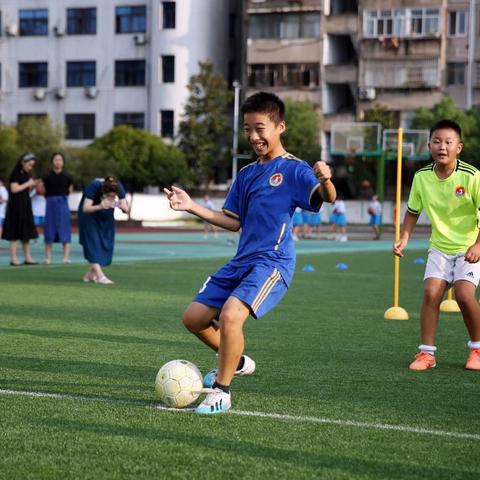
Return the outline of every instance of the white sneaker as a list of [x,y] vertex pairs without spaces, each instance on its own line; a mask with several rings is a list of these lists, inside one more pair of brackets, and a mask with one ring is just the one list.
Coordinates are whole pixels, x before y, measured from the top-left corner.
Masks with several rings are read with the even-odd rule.
[[[244,360],[244,364],[242,368],[235,371],[234,376],[236,377],[248,375],[252,375],[255,371],[256,367],[256,364],[254,360],[246,355],[243,355]],[[214,368],[205,375],[203,384],[205,388],[212,388],[214,382],[216,378],[217,368]]]
[[345,235],[340,237],[340,242],[346,242],[348,241],[348,237]]
[[210,393],[208,393],[206,397],[201,404],[199,404],[195,411],[196,413],[201,414],[215,414],[222,413],[228,411],[231,407],[231,394],[227,393],[220,389],[216,388]]

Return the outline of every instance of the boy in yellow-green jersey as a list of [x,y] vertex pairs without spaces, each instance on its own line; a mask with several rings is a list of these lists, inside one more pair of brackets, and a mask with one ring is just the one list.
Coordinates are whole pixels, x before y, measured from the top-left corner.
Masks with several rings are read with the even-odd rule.
[[480,306],[475,297],[475,291],[480,279],[480,239],[478,222],[480,206],[480,170],[456,158],[463,148],[461,137],[461,128],[455,121],[443,120],[436,123],[430,130],[429,147],[433,163],[417,171],[414,177],[400,237],[393,247],[394,254],[401,257],[422,210],[425,211],[432,225],[432,234],[430,240],[430,246],[424,279],[424,295],[420,313],[421,329],[421,340],[420,351],[410,365],[410,369],[416,371],[426,370],[436,366],[435,351],[435,335],[439,317],[439,308],[446,289],[453,285],[455,289],[455,293],[470,339],[468,343],[470,353],[465,367],[470,370],[480,370]]

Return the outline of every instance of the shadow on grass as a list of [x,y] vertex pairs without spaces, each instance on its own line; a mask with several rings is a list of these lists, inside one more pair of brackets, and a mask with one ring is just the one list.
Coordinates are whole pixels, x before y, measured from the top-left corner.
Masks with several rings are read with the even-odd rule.
[[82,361],[46,359],[25,357],[0,355],[0,367],[15,370],[22,370],[36,372],[45,372],[53,374],[64,374],[87,375],[103,378],[128,380],[132,378],[145,379],[151,379],[154,374],[151,368],[145,368],[134,366],[93,362],[86,362]]
[[107,342],[128,344],[151,345],[165,346],[184,347],[187,342],[175,341],[168,340],[163,337],[160,339],[150,339],[131,336],[115,335],[81,332],[74,332],[50,330],[28,329],[5,327],[0,327],[0,334],[26,335],[44,338],[58,339],[71,338],[75,339],[98,340]]
[[[417,465],[401,463],[396,463],[380,458],[374,460],[354,458],[355,453],[350,457],[339,454],[335,456],[319,453],[307,452],[298,448],[290,449],[264,445],[239,439],[229,439],[227,435],[222,435],[215,438],[190,431],[184,433],[160,429],[122,426],[103,423],[88,423],[66,419],[48,420],[32,419],[30,423],[69,432],[93,433],[103,435],[125,437],[140,441],[149,440],[155,442],[170,442],[176,445],[176,450],[182,451],[182,444],[195,449],[208,449],[212,451],[212,455],[219,457],[220,452],[238,459],[247,458],[258,464],[263,460],[277,462],[293,469],[304,467],[311,469],[316,469],[320,479],[322,472],[318,469],[326,469],[337,472],[347,478],[356,478],[363,475],[372,478],[404,479],[409,478],[420,478],[451,479],[455,478],[470,479],[477,479],[478,475],[456,469],[425,465]],[[222,420],[230,420],[226,415]],[[244,461],[238,460],[240,466]]]

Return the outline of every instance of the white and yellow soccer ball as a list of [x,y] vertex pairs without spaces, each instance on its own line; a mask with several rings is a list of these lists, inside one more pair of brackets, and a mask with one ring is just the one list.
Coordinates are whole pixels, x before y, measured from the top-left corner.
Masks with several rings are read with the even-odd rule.
[[183,408],[194,402],[202,392],[203,386],[203,378],[199,369],[191,362],[184,360],[172,360],[161,367],[156,377],[155,384],[155,390],[156,394],[161,401],[167,405],[176,408]]

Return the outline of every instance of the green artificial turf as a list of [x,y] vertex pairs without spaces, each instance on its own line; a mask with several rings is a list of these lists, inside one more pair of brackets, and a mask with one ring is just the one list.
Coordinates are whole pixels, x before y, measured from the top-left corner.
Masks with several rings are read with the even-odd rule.
[[[153,382],[160,366],[171,359],[184,358],[193,362],[205,373],[215,364],[216,356],[183,328],[180,321],[183,310],[209,274],[222,264],[222,260],[178,260],[117,264],[108,269],[115,286],[82,284],[83,265],[2,269],[0,273],[0,390],[0,479],[101,478],[184,478],[367,479],[475,479],[479,478],[480,422],[479,406],[480,374],[464,370],[467,335],[459,314],[442,314],[438,335],[438,368],[417,374],[407,370],[419,342],[418,310],[421,303],[423,266],[413,261],[426,253],[410,251],[401,264],[400,305],[409,312],[410,321],[384,321],[383,314],[393,301],[393,258],[388,252],[336,253],[298,256],[296,276],[286,297],[274,311],[259,321],[249,320],[246,326],[246,351],[258,362],[255,375],[234,380],[232,391],[234,413],[205,417],[189,412],[173,412],[154,409]],[[62,394],[58,399],[5,394],[5,390]],[[472,434],[470,438],[449,437],[451,433]],[[334,268],[340,261],[348,265],[347,271]],[[313,265],[315,272],[302,272],[304,265]],[[391,431],[377,425],[401,426]],[[414,428],[436,431],[429,433],[414,432]]]

